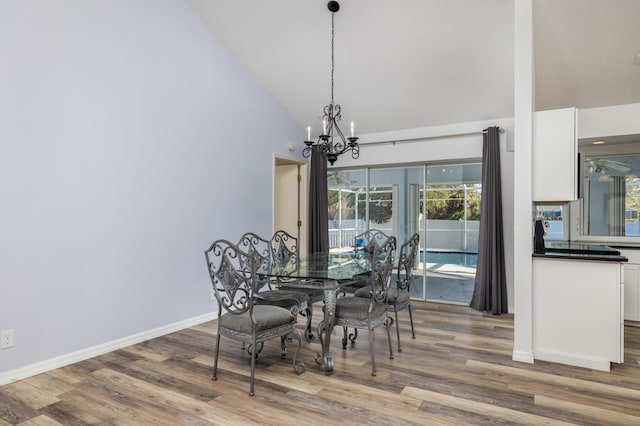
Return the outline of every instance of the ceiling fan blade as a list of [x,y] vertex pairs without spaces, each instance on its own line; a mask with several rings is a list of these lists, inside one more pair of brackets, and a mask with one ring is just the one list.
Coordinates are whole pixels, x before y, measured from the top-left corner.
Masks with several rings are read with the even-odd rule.
[[591,172],[598,171],[605,169],[612,169],[622,173],[627,173],[632,170],[627,164],[619,161],[611,160],[606,158],[602,158],[596,159],[587,158],[585,161],[585,168]]
[[624,163],[616,161],[610,160],[605,160],[602,160],[604,164],[612,169],[625,173],[630,171],[631,169],[629,166]]

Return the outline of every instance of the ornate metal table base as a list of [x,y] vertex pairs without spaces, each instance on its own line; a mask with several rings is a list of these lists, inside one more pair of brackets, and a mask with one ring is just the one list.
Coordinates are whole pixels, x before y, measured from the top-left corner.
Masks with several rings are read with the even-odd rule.
[[333,362],[330,353],[330,343],[335,321],[336,298],[337,282],[335,281],[330,281],[335,285],[330,285],[329,282],[325,282],[324,296],[324,319],[319,322],[317,330],[318,337],[321,344],[322,354],[317,353],[315,357],[316,363],[324,365],[325,374],[330,375],[333,371]]

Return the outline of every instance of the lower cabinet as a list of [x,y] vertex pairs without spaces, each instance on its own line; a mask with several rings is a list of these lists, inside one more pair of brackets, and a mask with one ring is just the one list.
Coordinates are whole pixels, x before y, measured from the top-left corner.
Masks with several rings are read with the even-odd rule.
[[623,277],[623,265],[618,262],[560,259],[533,257],[533,345],[534,359],[549,361],[606,371],[610,371],[610,362],[620,363],[624,362]]
[[640,321],[640,250],[620,250],[621,254],[629,259],[629,262],[624,265],[624,319],[631,321]]

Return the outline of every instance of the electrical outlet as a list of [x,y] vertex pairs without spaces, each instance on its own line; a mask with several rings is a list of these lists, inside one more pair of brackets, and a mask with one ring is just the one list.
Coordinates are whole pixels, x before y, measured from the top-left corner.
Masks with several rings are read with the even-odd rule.
[[0,349],[5,349],[10,348],[14,346],[14,331],[15,330],[11,329],[10,330],[6,330],[0,331]]
[[215,292],[212,288],[209,292],[209,300],[211,301],[215,301],[216,299]]

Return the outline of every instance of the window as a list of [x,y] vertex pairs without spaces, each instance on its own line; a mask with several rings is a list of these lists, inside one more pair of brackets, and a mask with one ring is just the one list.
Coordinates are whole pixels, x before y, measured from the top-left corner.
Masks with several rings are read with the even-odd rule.
[[566,205],[536,205],[534,215],[536,219],[542,219],[546,234],[544,238],[547,240],[568,240],[568,231],[565,219],[564,221]]
[[627,135],[614,137],[583,139],[579,140],[579,151],[581,155],[581,181],[580,195],[582,199],[581,224],[582,234],[594,236],[640,237],[640,229],[639,213],[640,207],[640,149],[640,135]]

